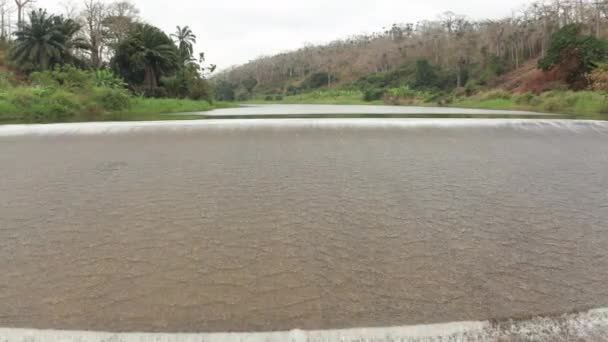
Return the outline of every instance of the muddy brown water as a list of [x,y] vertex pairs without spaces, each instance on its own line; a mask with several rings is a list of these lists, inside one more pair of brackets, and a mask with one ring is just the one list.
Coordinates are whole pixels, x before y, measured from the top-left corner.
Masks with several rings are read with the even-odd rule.
[[84,330],[170,332],[257,331],[403,325],[548,315],[608,306],[608,124],[596,122],[492,120],[253,120],[187,123],[74,125],[0,128],[0,326]]

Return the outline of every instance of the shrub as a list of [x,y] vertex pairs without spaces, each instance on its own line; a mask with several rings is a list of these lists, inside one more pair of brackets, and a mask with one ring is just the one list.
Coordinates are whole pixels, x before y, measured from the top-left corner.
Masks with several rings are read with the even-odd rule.
[[302,84],[302,88],[315,89],[323,87],[328,85],[333,82],[337,82],[337,77],[331,73],[325,72],[318,72],[309,76]]
[[478,92],[480,88],[478,83],[476,81],[470,80],[469,80],[465,86],[465,93],[467,96],[471,96]]
[[514,100],[516,104],[521,105],[527,105],[531,104],[532,100],[535,98],[534,94],[530,93],[525,93],[518,96],[516,96]]
[[15,82],[14,80],[14,76],[12,74],[4,72],[0,72],[0,89],[7,89],[12,88]]
[[237,86],[229,82],[221,80],[216,83],[214,87],[216,100],[221,101],[234,101],[236,97],[235,91]]
[[273,101],[274,99],[275,98],[271,95],[266,95],[264,98],[265,101]]
[[512,95],[508,92],[503,90],[494,90],[485,93],[481,95],[481,100],[484,101],[501,99],[506,100],[510,100]]
[[120,77],[114,74],[111,70],[105,69],[101,69],[93,72],[93,82],[96,87],[107,88],[120,89],[128,87],[124,80]]
[[414,98],[421,94],[421,93],[413,89],[412,89],[408,86],[400,86],[402,87],[395,88],[391,88],[386,91],[386,95],[393,98]]
[[437,75],[432,65],[425,59],[421,59],[416,62],[415,81],[415,86],[419,88],[424,88],[435,87],[437,80]]
[[545,71],[554,69],[559,69],[565,76],[565,81],[574,88],[581,88],[581,85],[586,86],[587,80],[583,76],[596,67],[596,62],[605,60],[608,56],[608,43],[604,40],[591,36],[582,34],[583,26],[578,24],[573,24],[565,26],[551,36],[550,46],[545,57],[539,60],[538,66]]
[[283,100],[283,96],[281,95],[276,95],[274,98],[275,101],[281,101]]
[[363,99],[364,101],[369,102],[379,100],[383,98],[384,94],[384,89],[371,88],[366,90],[365,90],[363,94]]
[[54,69],[40,72],[35,72],[30,75],[30,78],[35,86],[36,85],[46,87],[60,87],[75,91],[83,91],[91,88],[94,79],[93,75],[89,72],[82,70],[70,65],[62,66],[63,67],[58,66]]
[[13,93],[11,97],[11,102],[22,115],[23,120],[27,122],[61,122],[70,121],[80,113],[82,109],[81,101],[77,95],[64,90],[50,92],[36,91],[37,89],[20,88]]
[[596,69],[590,72],[587,76],[588,81],[592,90],[603,91],[608,91],[608,63],[604,63],[600,65]]
[[95,100],[104,110],[109,111],[119,111],[124,110],[129,108],[131,103],[131,98],[127,91],[122,89],[104,88],[96,88]]
[[293,85],[289,85],[286,89],[285,93],[289,96],[290,95],[295,95],[299,93],[299,88]]
[[551,112],[563,111],[564,110],[568,107],[568,103],[564,98],[560,97],[552,97],[548,99],[547,99],[542,106],[543,110]]

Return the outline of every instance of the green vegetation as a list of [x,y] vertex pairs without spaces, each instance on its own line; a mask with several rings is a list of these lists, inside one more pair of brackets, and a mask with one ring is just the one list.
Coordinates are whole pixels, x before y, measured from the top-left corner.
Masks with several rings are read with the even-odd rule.
[[37,123],[120,120],[152,120],[193,118],[162,115],[168,113],[204,111],[219,107],[225,107],[227,104],[185,99],[135,97],[123,86],[124,82],[107,70],[87,71],[71,66],[63,66],[55,69],[31,73],[29,84],[23,84],[6,74],[0,79],[0,123]]
[[294,95],[288,95],[284,96],[279,94],[262,95],[256,96],[244,102],[245,103],[271,103],[294,104],[340,104],[344,105],[351,104],[382,104],[382,101],[367,102],[363,100],[363,93],[357,90],[326,89]]
[[606,60],[608,56],[608,42],[593,36],[581,34],[583,30],[582,24],[572,24],[564,27],[556,32],[551,38],[551,44],[546,56],[539,60],[539,67],[545,71],[548,71],[556,69],[564,73],[565,81],[574,88],[582,89],[586,87],[588,82],[585,75],[597,67],[597,62]]
[[608,93],[608,25],[604,15],[608,6],[583,0],[569,5],[569,13],[565,13],[565,2],[534,2],[525,7],[520,14],[501,20],[474,20],[449,12],[444,13],[436,20],[391,25],[389,30],[368,35],[353,36],[324,45],[310,46],[294,51],[257,59],[238,67],[227,70],[215,76],[216,99],[243,102],[363,104],[363,103],[429,106],[462,106],[493,109],[522,109],[547,112],[603,113],[608,111],[605,98]]
[[[263,95],[252,95],[250,102],[333,104],[362,104],[366,103],[381,104],[426,106],[447,106],[489,109],[524,110],[542,112],[573,114],[585,114],[589,117],[605,119],[608,112],[608,44],[606,40],[584,34],[582,25],[567,25],[553,34],[546,57],[538,61],[539,70],[532,69],[521,76],[505,75],[504,64],[497,56],[488,56],[486,65],[470,66],[466,70],[448,69],[435,65],[425,58],[404,64],[395,70],[370,73],[354,81],[332,88],[327,85],[327,73],[315,73],[299,87],[288,87],[285,92]],[[500,88],[500,77],[514,78],[519,88],[507,90]],[[231,91],[236,86],[224,80],[221,84],[225,91]],[[312,83],[318,88],[310,90],[310,81],[318,79],[322,81]],[[467,82],[461,87],[456,87],[460,82]],[[517,75],[519,70],[511,72]]]
[[101,0],[85,1],[81,17],[72,19],[49,13],[41,9],[31,11],[27,20],[21,20],[13,40],[3,38],[0,45],[0,123],[35,123],[118,120],[147,120],[197,118],[193,116],[170,116],[164,114],[182,112],[198,112],[228,105],[213,102],[213,91],[205,76],[215,70],[215,66],[206,67],[203,53],[196,60],[193,56],[196,37],[189,27],[177,27],[177,32],[169,36],[158,28],[139,20],[136,8],[128,2],[120,1],[109,4]]
[[604,114],[608,113],[608,95],[603,94],[591,91],[550,91],[539,95],[535,95],[531,93],[519,94],[512,94],[502,91],[493,91],[485,93],[481,93],[469,98],[456,99],[451,105],[459,107],[489,109],[527,110],[541,112],[568,114]]

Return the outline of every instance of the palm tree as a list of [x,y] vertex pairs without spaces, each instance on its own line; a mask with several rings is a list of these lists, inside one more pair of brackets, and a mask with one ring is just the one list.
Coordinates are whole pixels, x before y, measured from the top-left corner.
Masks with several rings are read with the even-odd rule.
[[136,24],[126,40],[118,46],[113,60],[114,68],[126,79],[133,83],[142,82],[146,88],[151,89],[157,87],[161,77],[172,73],[178,69],[178,53],[177,48],[173,42],[166,34],[156,27],[146,24]]
[[171,37],[175,39],[176,44],[178,47],[180,55],[184,64],[191,60],[194,52],[193,46],[196,44],[196,36],[188,26],[183,27],[177,26],[175,33],[171,34]]
[[80,38],[74,37],[81,27],[71,19],[66,19],[60,16],[48,15],[46,11],[42,10],[37,11],[32,11],[29,16],[30,20],[29,23],[22,23],[20,28],[15,34],[15,45],[11,53],[12,59],[17,62],[20,66],[37,70],[45,70],[51,68],[55,65],[62,65],[68,63],[78,63],[80,62],[75,53],[76,51],[87,47],[86,42]]

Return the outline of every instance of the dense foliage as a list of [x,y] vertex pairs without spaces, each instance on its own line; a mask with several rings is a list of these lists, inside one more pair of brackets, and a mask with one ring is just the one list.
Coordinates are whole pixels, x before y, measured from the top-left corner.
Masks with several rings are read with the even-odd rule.
[[132,28],[128,36],[117,48],[114,57],[111,62],[115,71],[121,75],[128,81],[133,84],[140,84],[148,90],[153,89],[158,87],[161,77],[174,74],[178,70],[179,64],[178,50],[174,43],[166,34],[156,27],[146,24],[135,24]]
[[77,34],[80,29],[80,25],[71,19],[67,19],[61,16],[49,15],[44,9],[30,12],[29,21],[22,24],[20,29],[15,34],[15,42],[11,54],[13,59],[22,70],[30,71],[37,70],[44,70],[52,68],[56,65],[62,65],[69,64],[82,65],[83,63],[76,54],[78,50],[87,48],[88,44],[81,38],[77,37]]
[[[118,0],[110,4],[103,0],[86,0],[80,16],[70,19],[41,10],[32,11],[27,20],[20,24],[13,41],[9,41],[11,53],[10,58],[16,69],[33,79],[42,77],[32,72],[53,70],[55,76],[59,78],[67,72],[74,76],[74,71],[63,66],[72,66],[87,72],[91,71],[101,88],[128,88],[133,94],[154,97],[169,97],[211,101],[213,92],[204,75],[214,71],[216,66],[204,67],[204,54],[198,60],[194,58],[194,46],[197,37],[188,26],[178,26],[177,31],[169,36],[157,27],[140,21],[137,15],[139,11],[129,2]],[[55,79],[59,86],[64,86],[61,79]]]
[[[608,35],[608,2],[597,2],[589,0],[539,0],[531,3],[515,15],[496,20],[474,20],[449,12],[442,14],[435,20],[427,20],[414,23],[394,24],[383,32],[354,36],[322,45],[309,45],[298,50],[259,58],[248,63],[222,72],[213,79],[218,84],[231,86],[237,100],[244,96],[250,98],[263,98],[267,94],[281,94],[289,96],[331,88],[360,91],[362,97],[369,101],[385,99],[393,103],[396,96],[388,90],[397,88],[434,93],[433,98],[442,99],[450,96],[471,95],[511,82],[509,90],[541,92],[564,87],[578,90],[590,86],[588,76],[598,63],[606,59],[605,39]],[[531,64],[538,65],[540,74],[521,75],[519,80],[510,82],[508,77]],[[255,83],[255,88],[251,92],[245,83]]]
[[608,57],[608,43],[604,40],[588,35],[582,34],[583,28],[582,24],[572,24],[564,27],[555,33],[551,38],[550,46],[545,57],[539,60],[539,67],[546,71],[548,71],[556,68],[565,74],[567,82],[577,88],[582,88],[586,86],[586,80],[585,75],[596,67],[598,62],[603,61]]

